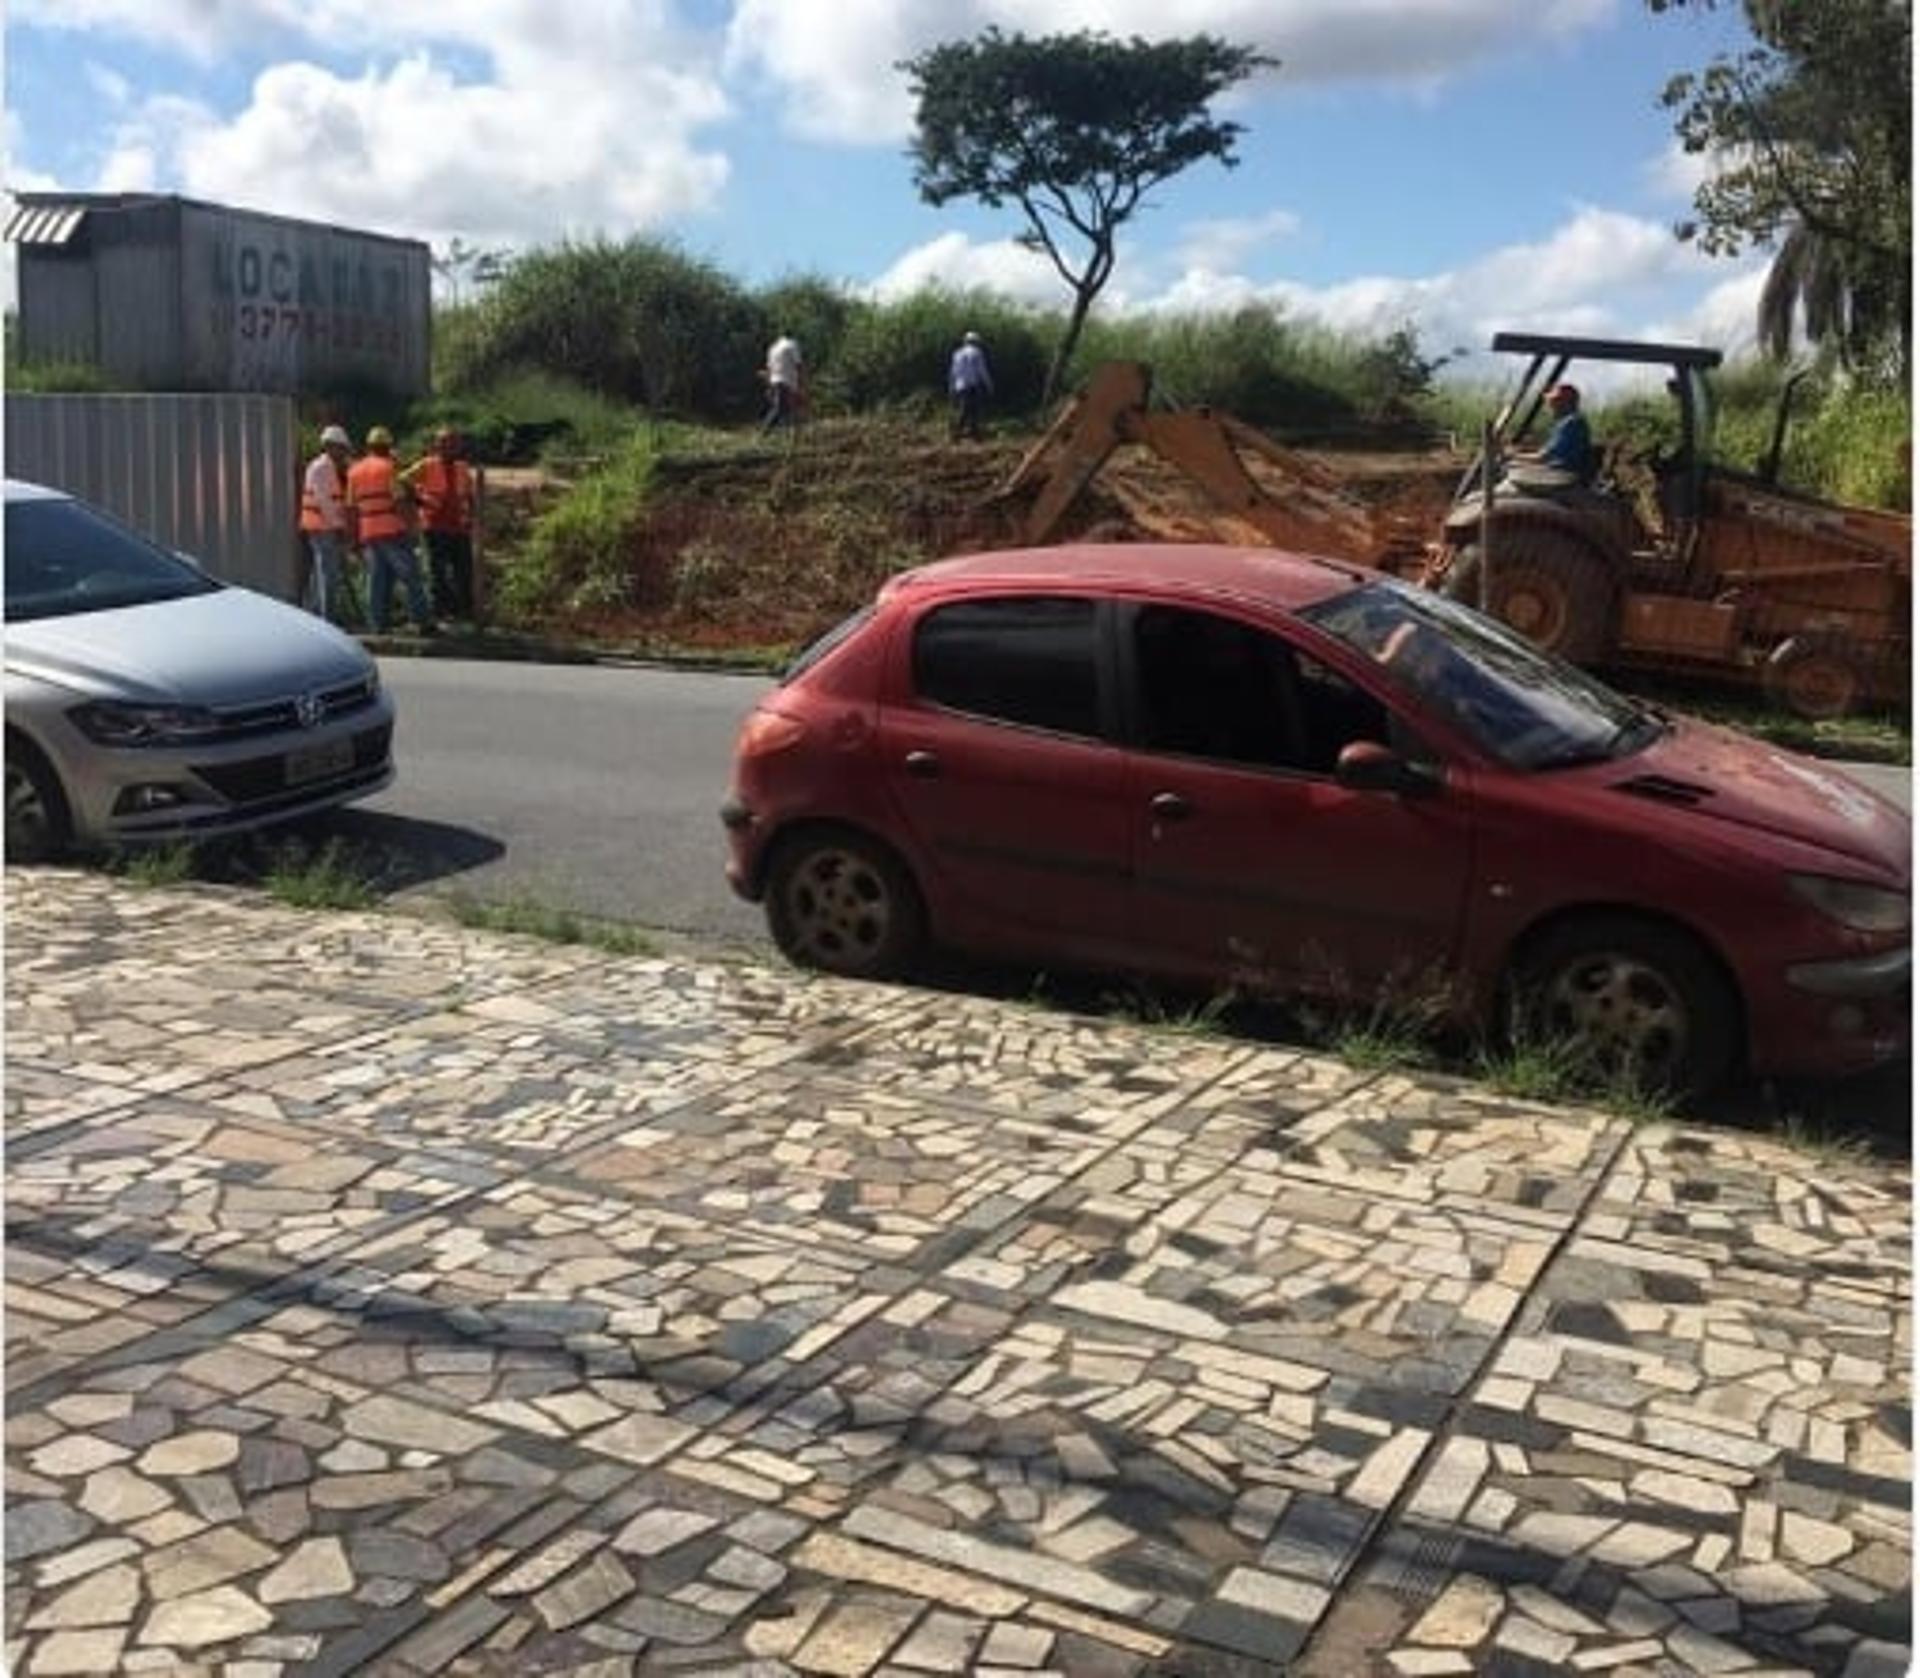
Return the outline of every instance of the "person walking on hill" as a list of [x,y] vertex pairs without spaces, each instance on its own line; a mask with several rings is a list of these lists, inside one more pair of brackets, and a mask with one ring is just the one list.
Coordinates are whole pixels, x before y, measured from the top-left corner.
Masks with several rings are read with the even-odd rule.
[[473,538],[475,499],[472,471],[465,459],[461,438],[452,428],[442,427],[434,435],[431,451],[401,475],[415,498],[426,548],[432,601],[436,617],[471,623],[475,618]]
[[421,635],[434,634],[434,625],[421,579],[418,555],[411,544],[408,520],[398,500],[403,487],[399,484],[392,454],[393,437],[387,427],[376,424],[366,435],[367,453],[350,468],[347,478],[347,497],[354,519],[356,538],[368,556],[370,571],[370,617],[374,633],[387,632],[394,584],[397,578],[405,589],[410,613]]
[[949,387],[952,405],[950,437],[978,440],[981,435],[981,418],[986,401],[993,389],[991,373],[980,335],[969,329],[950,358]]
[[320,434],[320,450],[307,465],[303,478],[300,529],[309,554],[309,570],[302,593],[303,603],[316,614],[335,623],[343,622],[345,608],[352,598],[345,572],[349,542],[346,472],[352,454],[349,434],[338,424],[327,425]]
[[768,387],[769,405],[763,418],[761,430],[768,433],[780,426],[797,427],[803,395],[803,368],[801,347],[789,334],[782,333],[769,347],[763,375]]

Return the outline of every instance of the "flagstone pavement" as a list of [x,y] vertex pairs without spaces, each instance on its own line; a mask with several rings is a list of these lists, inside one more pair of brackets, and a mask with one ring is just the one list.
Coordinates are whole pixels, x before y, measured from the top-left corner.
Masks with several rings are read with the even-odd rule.
[[221,889],[145,890],[79,871],[7,874],[5,1657],[14,1674],[681,1673],[1450,1674],[1786,1674],[1874,1678],[1905,1672],[1910,1631],[1910,1183],[1901,1171],[1685,1125],[1640,1126],[1277,1048],[738,965],[612,956],[385,914],[307,915]]

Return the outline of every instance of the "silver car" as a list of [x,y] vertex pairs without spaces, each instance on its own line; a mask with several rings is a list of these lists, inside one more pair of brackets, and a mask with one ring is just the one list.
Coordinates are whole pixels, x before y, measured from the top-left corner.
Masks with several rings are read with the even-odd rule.
[[44,860],[71,847],[210,837],[298,817],[373,794],[391,781],[393,709],[372,659],[355,641],[319,618],[245,589],[221,584],[82,500],[10,479],[5,486],[5,841],[9,861]]

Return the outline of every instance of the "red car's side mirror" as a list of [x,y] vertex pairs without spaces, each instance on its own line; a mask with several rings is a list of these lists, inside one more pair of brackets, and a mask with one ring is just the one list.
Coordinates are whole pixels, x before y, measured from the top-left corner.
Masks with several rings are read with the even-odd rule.
[[1441,778],[1433,768],[1408,761],[1390,748],[1375,741],[1354,741],[1343,747],[1336,762],[1335,777],[1338,784],[1350,790],[1388,792],[1403,795],[1429,795],[1440,790]]

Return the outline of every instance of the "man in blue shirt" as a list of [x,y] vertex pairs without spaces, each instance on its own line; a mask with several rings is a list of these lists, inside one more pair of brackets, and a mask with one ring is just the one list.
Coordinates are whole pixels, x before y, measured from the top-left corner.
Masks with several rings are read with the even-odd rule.
[[950,366],[949,385],[953,408],[950,435],[955,438],[968,437],[976,440],[980,437],[981,416],[987,396],[992,392],[992,378],[979,334],[969,329],[952,355]]
[[1597,462],[1589,424],[1579,408],[1580,397],[1577,388],[1567,383],[1559,383],[1548,392],[1547,403],[1556,420],[1540,450],[1522,458],[1569,472],[1582,484],[1591,481]]

